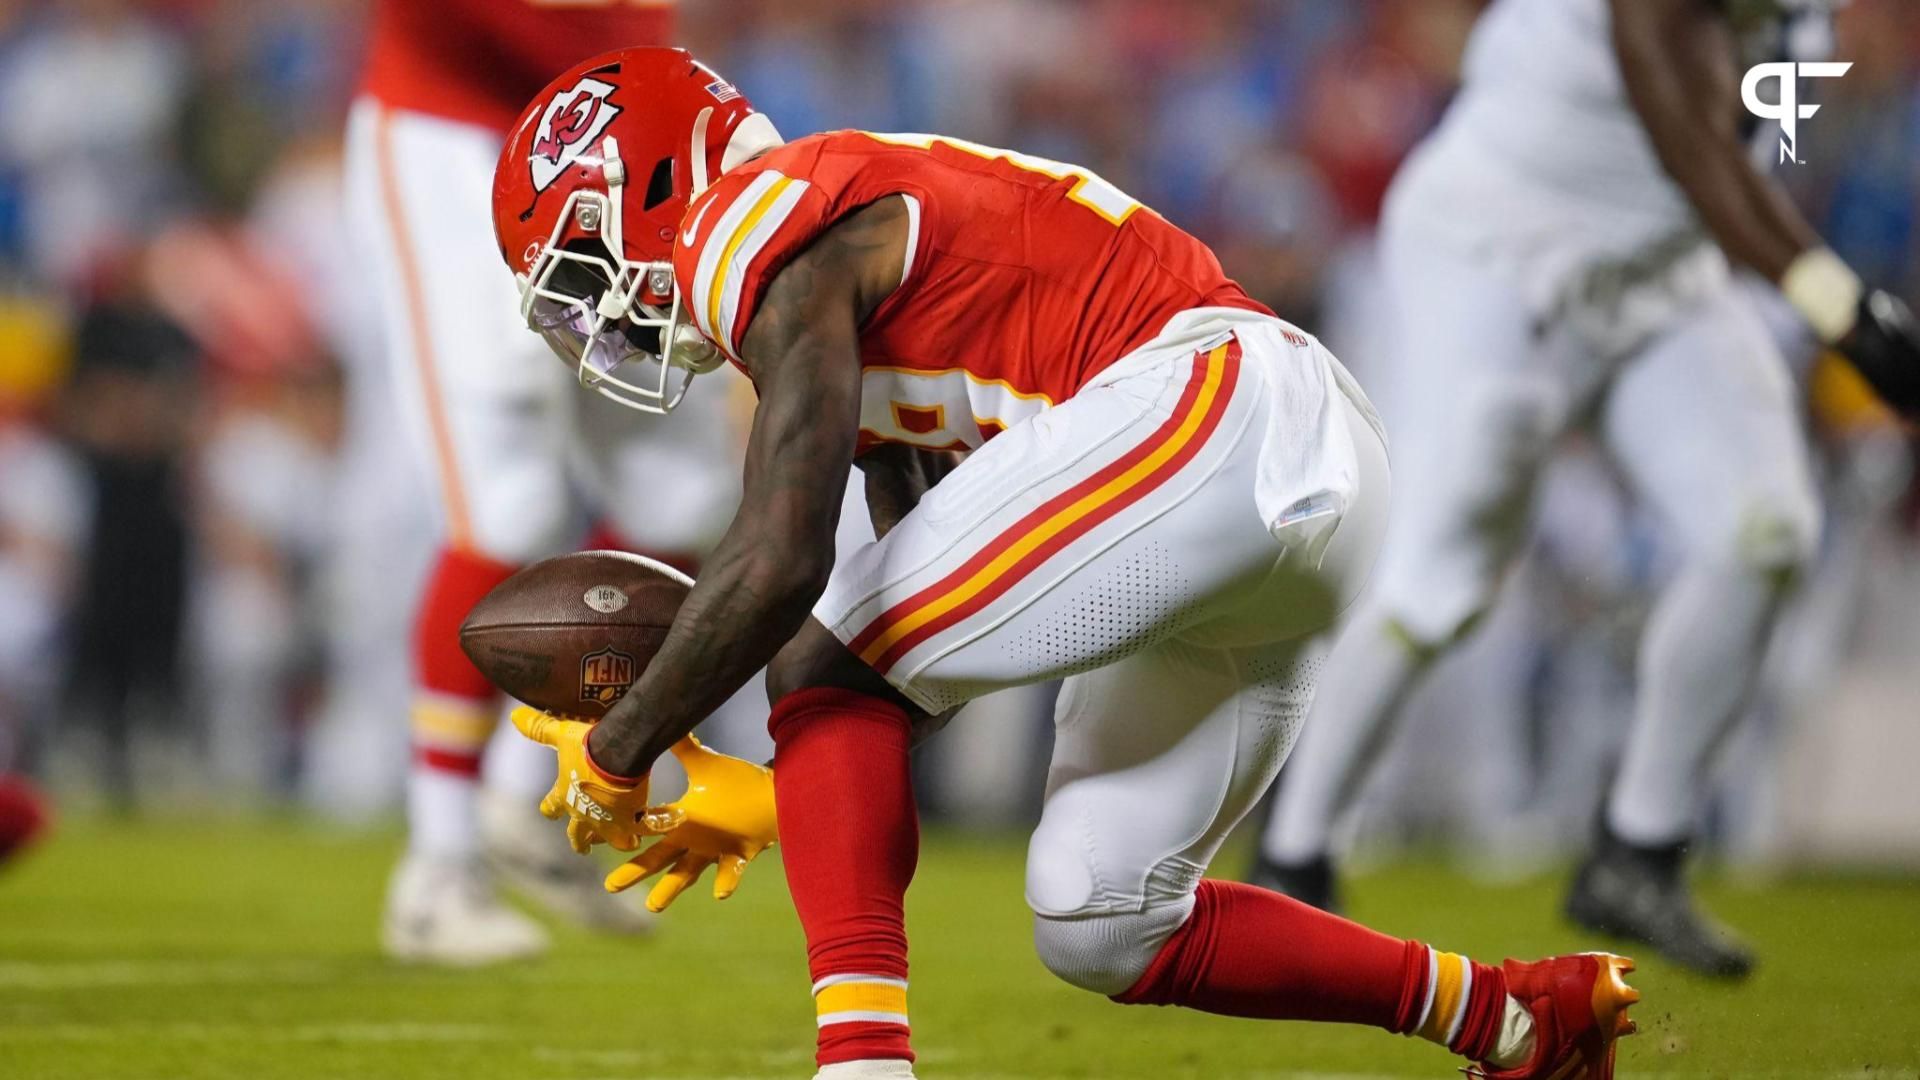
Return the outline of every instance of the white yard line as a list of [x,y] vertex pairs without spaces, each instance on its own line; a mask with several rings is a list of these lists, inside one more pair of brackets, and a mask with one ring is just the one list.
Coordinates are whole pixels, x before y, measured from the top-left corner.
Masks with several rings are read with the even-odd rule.
[[340,965],[309,961],[102,961],[51,963],[0,961],[0,991],[82,989],[168,985],[274,983],[316,983],[338,978],[343,973]]
[[73,1042],[123,1041],[131,1037],[199,1041],[244,1038],[265,1042],[397,1043],[401,1042],[464,1043],[479,1041],[506,1042],[516,1038],[494,1026],[471,1024],[444,1024],[401,1022],[369,1022],[291,1025],[205,1023],[188,1021],[164,1023],[91,1024],[34,1024],[0,1027],[7,1039]]

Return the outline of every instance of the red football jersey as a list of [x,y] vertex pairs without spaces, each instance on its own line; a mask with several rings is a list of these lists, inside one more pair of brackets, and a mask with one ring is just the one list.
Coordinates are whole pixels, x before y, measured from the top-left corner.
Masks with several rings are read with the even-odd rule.
[[505,131],[531,99],[556,75],[592,55],[621,45],[669,45],[676,26],[674,0],[375,0],[361,89],[388,105]]
[[904,196],[912,226],[901,286],[872,314],[859,337],[863,367],[862,446],[885,440],[939,448],[977,447],[1001,430],[1071,396],[1107,366],[1149,340],[1179,311],[1221,305],[1272,314],[1228,278],[1209,248],[1094,174],[1078,167],[945,137],[843,131],[800,138],[729,172],[690,204],[675,246],[673,266],[684,303],[697,327],[733,359],[765,289],[776,273],[835,221],[885,196]]

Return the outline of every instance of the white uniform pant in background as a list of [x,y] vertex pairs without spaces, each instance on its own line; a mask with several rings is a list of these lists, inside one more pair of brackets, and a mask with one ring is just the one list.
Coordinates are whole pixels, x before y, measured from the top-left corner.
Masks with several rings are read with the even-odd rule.
[[526,562],[566,549],[582,532],[583,500],[635,545],[669,553],[702,550],[719,533],[737,501],[739,449],[727,402],[731,373],[701,380],[672,417],[650,417],[627,410],[578,387],[563,364],[521,320],[516,287],[494,244],[490,191],[500,136],[488,130],[397,109],[364,98],[353,107],[348,136],[348,198],[358,242],[379,295],[394,390],[400,402],[404,437],[413,443],[439,505],[448,540],[502,563]]
[[[1707,760],[1749,689],[1783,584],[1815,550],[1819,516],[1791,380],[1776,344],[1730,278],[1685,274],[1676,294],[1658,277],[1648,298],[1624,289],[1619,308],[1644,315],[1671,311],[1665,323],[1650,324],[1637,349],[1613,361],[1596,354],[1589,320],[1548,321],[1529,290],[1460,239],[1469,210],[1436,198],[1418,157],[1391,197],[1383,235],[1400,381],[1391,395],[1399,494],[1375,586],[1342,629],[1309,735],[1276,805],[1265,853],[1281,862],[1301,862],[1326,852],[1331,828],[1383,747],[1393,719],[1435,653],[1457,641],[1484,611],[1529,531],[1537,479],[1554,445],[1569,428],[1587,422],[1636,494],[1651,503],[1682,549],[1682,566],[1654,612],[1642,642],[1640,700],[1609,816],[1617,832],[1640,843],[1666,843],[1691,831]],[[1571,260],[1537,255],[1515,265],[1560,265]]]

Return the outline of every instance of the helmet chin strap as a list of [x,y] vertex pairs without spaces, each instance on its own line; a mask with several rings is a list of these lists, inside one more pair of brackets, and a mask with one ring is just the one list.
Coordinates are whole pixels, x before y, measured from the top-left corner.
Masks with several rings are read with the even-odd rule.
[[[723,173],[784,142],[771,120],[757,111],[744,117],[730,136],[722,155],[721,169]],[[708,106],[697,115],[692,128],[691,149],[692,197],[696,197],[709,187],[713,178],[707,172],[707,134],[714,107]]]
[[762,113],[752,113],[743,118],[730,137],[722,158],[722,172],[729,171],[739,165],[783,144],[783,140],[772,121]]
[[710,186],[707,170],[706,139],[710,119],[714,109],[711,105],[699,111],[692,127],[691,144],[691,168],[692,196],[696,198]]
[[[610,134],[603,142],[602,171],[608,190],[609,206],[605,221],[601,223],[602,241],[616,258],[624,276],[625,266],[622,254],[623,191],[626,174],[616,138]],[[620,287],[622,282],[614,281],[601,295],[596,304],[597,313],[604,318],[614,320],[625,316],[630,304],[629,290]]]

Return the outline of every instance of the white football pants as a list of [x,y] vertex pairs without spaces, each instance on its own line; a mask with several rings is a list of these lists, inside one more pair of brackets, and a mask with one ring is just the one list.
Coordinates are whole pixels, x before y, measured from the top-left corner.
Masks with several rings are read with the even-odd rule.
[[1551,330],[1537,331],[1519,288],[1390,214],[1382,240],[1397,342],[1389,418],[1395,438],[1397,503],[1374,588],[1356,607],[1333,650],[1310,728],[1276,804],[1263,849],[1271,859],[1297,864],[1325,853],[1336,816],[1351,803],[1420,675],[1483,614],[1527,533],[1537,477],[1554,444],[1570,426],[1587,422],[1638,496],[1649,501],[1678,539],[1684,561],[1651,615],[1640,650],[1640,698],[1607,813],[1614,831],[1634,842],[1663,843],[1690,834],[1709,761],[1751,686],[1784,582],[1810,558],[1816,544],[1819,514],[1790,376],[1773,340],[1737,289],[1719,289],[1610,371]]
[[936,711],[1002,688],[1064,678],[1043,813],[1028,850],[1027,891],[1042,961],[1074,985],[1112,994],[1131,984],[1188,913],[1199,878],[1229,831],[1258,800],[1285,759],[1312,699],[1325,631],[1361,588],[1384,530],[1389,481],[1385,447],[1365,400],[1319,343],[1273,319],[1239,314],[1168,332],[1062,404],[1011,428],[972,454],[883,539],[843,558],[814,615],[911,699]]

